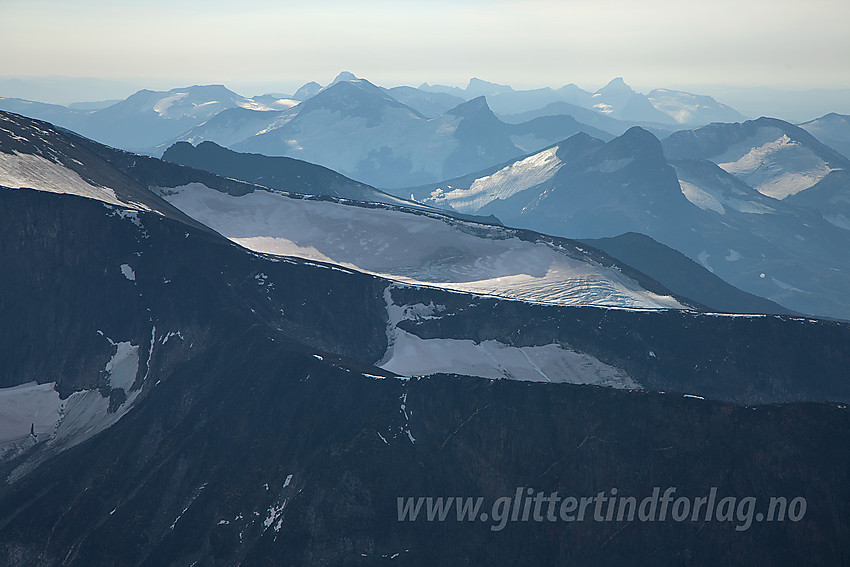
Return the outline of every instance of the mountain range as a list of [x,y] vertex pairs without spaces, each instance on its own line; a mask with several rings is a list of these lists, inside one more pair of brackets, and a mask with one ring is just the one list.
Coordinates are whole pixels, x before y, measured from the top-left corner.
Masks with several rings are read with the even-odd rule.
[[[845,299],[850,288],[845,277],[850,260],[846,253],[850,236],[833,209],[802,204],[800,199],[840,201],[849,186],[839,183],[847,170],[847,160],[793,125],[776,120],[762,119],[742,124],[717,124],[675,134],[661,142],[644,129],[634,128],[608,143],[580,134],[531,156],[442,183],[402,191],[422,202],[473,214],[493,214],[506,224],[572,238],[606,238],[629,231],[642,233],[685,254],[736,287],[800,312],[840,318],[850,317]],[[791,198],[778,199],[793,188],[806,187]]]
[[705,124],[715,121],[735,121],[744,119],[743,115],[705,95],[697,95],[669,89],[656,89],[645,95],[636,92],[628,86],[620,76],[594,92],[588,92],[571,83],[558,89],[544,88],[529,90],[515,90],[511,87],[473,78],[465,89],[422,84],[419,90],[450,95],[465,99],[484,95],[496,113],[508,115],[534,111],[550,105],[567,104],[611,118],[649,127],[669,128],[674,125],[690,125]]
[[[443,216],[397,204],[358,202],[334,197],[290,193],[219,176],[161,160],[120,151],[17,115],[3,113],[2,184],[20,199],[43,200],[59,192],[87,202],[97,202],[105,220],[128,232],[135,247],[149,247],[146,218],[160,224],[178,223],[197,238],[232,244],[230,254],[269,264],[291,264],[361,278],[383,289],[377,297],[385,316],[371,315],[381,322],[373,332],[385,346],[358,360],[368,364],[403,357],[392,364],[429,365],[442,357],[421,357],[395,344],[397,340],[424,348],[432,340],[411,329],[453,321],[465,328],[468,317],[481,310],[541,310],[560,320],[572,313],[587,313],[590,321],[612,317],[654,327],[650,335],[634,335],[627,341],[650,346],[655,355],[640,359],[621,358],[616,344],[572,335],[573,348],[583,345],[611,361],[626,365],[623,383],[655,383],[659,380],[686,380],[687,387],[702,389],[694,393],[730,400],[764,401],[807,396],[846,399],[845,384],[831,368],[844,354],[815,361],[812,354],[796,353],[810,365],[824,366],[822,386],[833,392],[816,394],[789,368],[755,390],[740,390],[730,376],[719,379],[698,366],[730,365],[730,360],[712,362],[710,350],[688,379],[675,373],[649,371],[658,364],[682,364],[678,357],[662,355],[674,346],[654,342],[661,338],[696,332],[718,325],[779,325],[804,331],[811,325],[828,333],[845,333],[843,324],[792,317],[702,315],[706,308],[675,296],[651,278],[583,243]],[[498,317],[486,328],[472,326],[467,330],[500,342],[510,351],[512,341],[527,347],[545,346],[551,322],[524,323],[526,337],[514,336],[516,318]],[[145,254],[117,256],[108,273],[127,285],[171,285],[161,279],[144,277],[139,261],[158,259]],[[269,324],[286,326],[287,311],[275,308],[275,296],[297,301],[294,296],[259,277],[241,285],[256,285],[265,304],[260,315]],[[406,261],[420,272],[384,272],[356,262]],[[546,297],[556,282],[573,294]],[[540,291],[520,281],[506,282],[518,275],[529,275]],[[526,379],[539,380],[543,377],[533,365],[524,370]],[[427,348],[462,348],[441,338]],[[614,325],[605,332],[628,334],[628,326]],[[435,293],[444,309],[420,298]],[[444,331],[450,335],[460,332],[450,324]],[[483,373],[491,362],[479,362]],[[480,285],[495,286],[485,294]],[[323,309],[318,303],[305,310]],[[702,322],[690,330],[693,319]],[[537,273],[542,266],[548,274]]]
[[483,96],[464,102],[435,118],[428,118],[392,98],[387,92],[364,80],[340,80],[289,111],[274,113],[259,113],[236,109],[221,114],[177,138],[196,144],[202,141],[213,141],[238,151],[294,157],[329,167],[359,181],[383,188],[407,186],[437,180],[463,172],[501,162],[545,146],[577,132],[587,130],[608,138],[606,133],[579,123],[568,117],[531,120],[521,124],[505,124],[494,115]]
[[[556,90],[518,91],[474,78],[467,89],[442,92],[426,86],[381,88],[344,71],[325,87],[311,81],[291,95],[275,93],[250,98],[239,95],[220,85],[195,86],[164,91],[143,90],[113,104],[78,104],[68,107],[10,98],[0,99],[0,108],[52,122],[112,146],[158,156],[178,139],[197,143],[206,139],[234,149],[304,158],[380,187],[398,187],[436,181],[478,169],[539,149],[581,131],[605,140],[637,123],[658,133],[674,131],[680,122],[652,106],[652,100],[634,91],[618,78],[593,94],[572,85]],[[662,106],[677,117],[689,116],[699,124],[701,113],[708,119],[736,116],[708,98],[666,90]],[[334,139],[353,136],[369,141],[362,153],[352,155]],[[491,112],[489,104],[507,116],[504,124]],[[517,112],[534,113],[525,119],[518,119]],[[465,127],[458,124],[465,119],[470,121]]]
[[[484,98],[473,98],[430,118],[371,83],[343,74],[331,86],[305,85],[289,110],[290,98],[227,99],[223,111],[181,92],[138,96],[139,136],[166,120],[239,125],[270,119],[268,130],[244,141],[355,157],[377,139],[397,140],[371,157],[375,170],[410,174],[416,136],[432,143],[434,171],[462,171],[454,180],[389,193],[363,182],[361,161],[357,178],[296,158],[245,153],[178,135],[160,158],[125,151],[31,117],[0,113],[0,309],[0,563],[11,565],[303,565],[618,564],[840,563],[850,552],[848,376],[850,324],[788,311],[844,316],[850,234],[826,203],[841,203],[846,159],[796,126],[769,119],[697,128],[661,140],[641,126],[599,139],[582,130],[543,144],[556,122],[508,124],[493,114]],[[501,526],[495,502],[556,493],[589,502],[611,494],[607,513],[589,506],[583,521],[536,514]],[[402,517],[406,498],[468,496],[488,503],[465,519],[424,512],[418,521]],[[631,498],[666,506],[657,521],[613,519],[613,502]],[[616,82],[599,99],[599,110],[649,110]],[[404,91],[409,101],[435,112],[450,100]],[[680,497],[708,506],[707,516],[678,514]],[[709,272],[765,292],[776,304],[735,289]],[[767,501],[792,502],[775,521]],[[521,150],[521,136],[542,145],[540,150]],[[399,123],[420,129],[392,138]]]
[[14,99],[0,99],[0,108],[49,121],[112,146],[159,156],[176,141],[211,141],[238,151],[294,157],[329,167],[354,179],[377,187],[394,189],[436,182],[477,171],[535,152],[581,131],[606,142],[637,124],[662,139],[679,128],[716,122],[744,121],[743,115],[709,97],[661,88],[644,95],[634,91],[619,77],[592,94],[571,84],[559,89],[519,90],[474,78],[465,89],[427,86],[382,88],[345,71],[325,87],[311,81],[291,95],[276,93],[247,98],[218,85],[181,88],[164,91],[139,91],[127,99],[110,105],[77,105],[73,108]]
[[89,109],[75,108],[16,99],[0,99],[0,108],[53,122],[60,126],[76,131],[104,143],[128,149],[142,150],[153,147],[165,140],[175,137],[228,108],[241,108],[255,110],[270,110],[288,108],[299,101],[289,99],[267,100],[263,97],[259,97],[263,102],[238,95],[221,85],[197,85],[165,91],[140,90],[127,98],[102,108]]

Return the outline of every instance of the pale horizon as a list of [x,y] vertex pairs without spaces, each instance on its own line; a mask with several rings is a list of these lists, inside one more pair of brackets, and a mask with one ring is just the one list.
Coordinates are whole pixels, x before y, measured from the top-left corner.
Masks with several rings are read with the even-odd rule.
[[850,17],[850,3],[837,0],[813,0],[805,4],[790,0],[742,2],[719,0],[710,3],[651,0],[638,4],[624,0],[558,2],[551,0],[426,2],[377,0],[356,3],[322,0],[310,4],[257,0],[247,7],[237,7],[230,2],[190,0],[178,3],[155,0],[143,4],[120,0],[112,1],[0,0],[0,46],[6,55],[1,73],[8,77],[88,77],[136,84],[143,79],[158,83],[144,88],[173,88],[192,84],[263,85],[279,92],[291,91],[309,80],[325,84],[344,69],[383,86],[437,84],[464,87],[472,76],[521,89],[562,86],[571,83],[593,91],[619,75],[636,90],[709,86],[766,87],[793,90],[850,88],[850,35],[845,32]]

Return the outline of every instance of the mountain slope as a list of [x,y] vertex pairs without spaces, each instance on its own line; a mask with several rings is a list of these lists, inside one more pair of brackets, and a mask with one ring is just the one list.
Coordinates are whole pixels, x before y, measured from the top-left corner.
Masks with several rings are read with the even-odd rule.
[[[663,305],[682,308],[674,298],[658,295],[664,290],[654,281],[624,265],[619,265],[597,250],[569,241],[507,228],[476,224],[422,212],[412,214],[400,208],[376,204],[345,205],[330,198],[318,199],[272,191],[257,186],[226,179],[159,160],[109,149],[69,133],[55,131],[50,125],[7,114],[6,119],[20,124],[29,144],[60,157],[68,150],[87,161],[71,162],[90,178],[89,168],[107,181],[105,174],[115,162],[121,169],[112,169],[112,184],[128,183],[134,190],[144,191],[144,187],[157,187],[169,199],[176,202],[193,195],[210,203],[204,210],[211,220],[224,221],[247,212],[244,218],[235,223],[244,237],[262,237],[272,244],[292,245],[292,239],[302,239],[304,260],[296,263],[316,265],[310,255],[320,250],[339,251],[372,262],[400,258],[423,273],[431,272],[440,276],[427,280],[428,287],[414,287],[384,282],[378,290],[373,289],[383,315],[374,315],[382,328],[389,321],[392,326],[388,334],[381,330],[379,343],[371,348],[364,362],[371,363],[380,358],[389,360],[393,358],[392,349],[387,347],[387,340],[412,340],[409,335],[410,325],[422,326],[423,322],[440,320],[460,322],[465,311],[482,309],[482,320],[491,319],[490,309],[553,310],[552,314],[559,313],[559,307],[542,305],[521,307],[527,303],[514,301],[504,302],[479,298],[480,308],[462,300],[466,295],[440,291],[434,287],[447,287],[454,291],[456,285],[473,284],[482,273],[491,273],[494,279],[487,285],[498,285],[498,278],[509,279],[512,274],[527,277],[542,291],[548,290],[543,284],[552,274],[539,274],[534,262],[550,270],[558,266],[592,278],[570,283],[569,278],[555,278],[549,282],[560,282],[562,291],[567,292],[572,287],[572,295],[556,302],[578,306],[597,305],[627,309],[589,309],[575,322],[581,325],[595,325],[600,316],[613,321],[634,320],[633,326],[613,325],[605,332],[619,334],[636,325],[648,325],[653,334],[676,333],[678,327],[695,317],[701,321],[700,328],[723,323],[726,318],[704,317],[688,312],[677,314],[682,309],[658,310]],[[224,246],[225,242],[214,232],[180,214],[167,216],[172,207],[165,202],[160,209],[140,210],[133,214],[117,214],[110,208],[104,210],[101,204],[108,197],[86,195],[70,184],[68,190],[76,200],[83,196],[97,214],[97,223],[114,223],[128,234],[123,237],[116,237],[116,246],[126,241],[134,245],[153,246],[144,235],[152,230],[147,228],[145,219],[168,219],[201,232]],[[600,344],[580,338],[583,331],[579,328],[569,340],[592,349],[609,361],[619,360],[618,365],[631,358],[616,354],[618,349],[604,341]],[[135,282],[128,285],[159,282],[144,279],[131,262],[115,262],[119,282]],[[507,327],[491,326],[489,330],[478,328],[475,333],[495,333],[492,337],[510,341],[513,322],[527,317],[505,316],[492,321],[506,321]],[[761,324],[797,327],[798,323],[788,323],[780,318],[743,319],[731,317],[735,325]],[[351,235],[362,229],[363,233],[379,238],[381,229],[388,235],[386,245],[372,246]],[[539,325],[540,338],[544,340],[550,329],[551,316],[545,316],[532,325],[526,324],[526,333]],[[282,315],[273,302],[260,309],[253,305],[254,312],[276,320]],[[639,360],[627,362],[642,379],[655,380]],[[429,294],[440,295],[440,304],[458,310],[443,312],[430,305],[433,300],[423,299]],[[611,156],[642,137],[639,133],[637,137],[607,148],[606,155]],[[246,198],[264,200],[256,212],[238,200]],[[95,153],[80,153],[84,143],[112,160],[107,164]],[[293,221],[262,224],[267,220],[274,220],[275,215],[289,215]],[[252,284],[266,289],[265,277],[251,277]],[[351,275],[351,270],[335,266],[330,272]],[[121,202],[109,206],[130,209],[139,205]],[[504,286],[519,295],[526,293],[521,286]],[[270,227],[277,231],[290,231],[290,236],[261,231]],[[269,301],[267,290],[260,289],[260,303]],[[246,258],[260,261],[264,256],[243,252]],[[415,278],[416,274],[408,270],[396,279]],[[548,344],[522,341],[523,347],[542,346]],[[150,204],[162,203],[157,196],[150,192]],[[556,328],[569,329],[572,325],[561,321]],[[627,308],[653,307],[648,313]],[[398,310],[421,302],[425,307]],[[843,329],[824,323],[819,329]],[[133,180],[128,181],[124,171],[134,174]],[[311,216],[311,208],[319,208],[319,214]],[[13,138],[3,143],[25,143]],[[222,199],[223,206],[212,204],[215,199]],[[314,268],[328,271],[327,263]],[[639,346],[647,339],[635,336]],[[449,328],[449,334],[457,333],[459,328]],[[310,309],[322,309],[321,301]],[[829,358],[817,364],[833,364]],[[369,217],[378,218],[377,222],[367,223]],[[17,155],[21,150],[17,149],[6,155]],[[804,320],[799,326],[800,331],[806,328]],[[430,239],[421,238],[422,233],[431,235]],[[334,258],[334,262],[343,263],[345,259]],[[569,317],[565,311],[556,318]],[[667,319],[672,325],[658,324]],[[21,223],[32,217],[23,215]],[[591,281],[601,284],[597,290]],[[826,376],[831,376],[833,372],[824,370]],[[118,230],[105,228],[92,231]],[[50,196],[42,190],[37,194]],[[426,314],[435,308],[437,313]]]
[[693,130],[676,132],[663,141],[666,155],[672,159],[708,159],[765,195],[778,199],[782,199],[810,188],[835,169],[850,170],[850,160],[824,145],[803,129],[778,119],[760,118],[740,124],[714,124]]
[[[482,211],[503,213],[517,226],[527,226],[522,217],[534,215],[537,229],[546,232],[563,234],[565,225],[572,234],[588,237],[605,236],[627,223],[643,233],[647,229],[642,218],[624,219],[639,210],[636,200],[650,199],[654,205],[662,208],[683,207],[687,204],[678,189],[674,172],[665,161],[658,140],[643,129],[634,128],[606,144],[581,133],[545,151],[512,163],[492,173],[492,169],[445,183],[446,189],[423,187],[414,192],[417,199],[429,203],[444,204],[463,212]],[[549,190],[557,186],[559,191]],[[637,189],[623,189],[632,186]]]
[[181,220],[197,227],[201,227],[184,214],[114,167],[92,149],[84,138],[56,129],[50,124],[7,112],[0,112],[0,184],[14,188],[25,187],[43,191],[78,195],[137,211],[154,211],[162,216]]
[[790,311],[776,303],[737,289],[710,272],[705,268],[679,252],[655,241],[649,237],[638,233],[627,233],[616,237],[584,240],[582,241],[645,273],[649,273],[663,285],[678,295],[724,312],[735,313],[763,313],[790,314]]
[[[228,144],[233,150],[276,156],[289,156],[325,166],[357,180],[382,188],[398,188],[429,182],[483,168],[543,147],[585,128],[581,123],[561,119],[543,120],[511,126],[500,121],[481,97],[463,103],[434,118],[428,118],[392,98],[389,93],[362,79],[337,82],[283,115],[270,117],[270,121],[256,134],[236,143]],[[215,134],[202,127],[186,134],[180,139],[218,141]]]
[[[240,153],[224,148],[212,142],[202,142],[196,146],[183,142],[177,142],[162,155],[164,161],[186,166],[198,171],[191,174],[189,182],[185,172],[168,174],[189,183],[195,181],[236,196],[259,189],[270,189],[307,196],[324,196],[342,200],[351,200],[400,206],[404,209],[451,216],[458,219],[500,225],[499,220],[492,215],[485,217],[442,210],[404,199],[350,179],[324,167],[291,158]],[[130,176],[134,176],[133,166],[127,164],[125,157],[102,146],[107,159],[114,162]],[[259,186],[246,190],[229,188],[225,182],[212,176],[204,176],[201,171],[210,172],[223,177],[242,181]],[[143,173],[138,181],[144,183],[149,173]],[[172,169],[161,165],[152,169],[168,170]],[[155,175],[160,179],[165,177],[161,172]],[[148,187],[162,187],[151,183]],[[159,162],[147,160],[150,165]],[[179,185],[165,183],[173,188]]]
[[[465,89],[423,85],[418,88],[426,92],[452,96],[459,96],[468,100],[480,96],[485,96],[489,105],[499,114],[510,115],[537,112],[544,107],[569,106],[571,110],[563,113],[571,116],[580,121],[600,127],[597,121],[601,118],[625,121],[626,125],[621,131],[607,130],[620,135],[629,127],[636,125],[662,127],[680,122],[673,114],[683,117],[683,112],[699,120],[709,107],[715,112],[720,108],[732,110],[717,103],[708,97],[700,97],[698,106],[694,106],[694,95],[667,90],[664,96],[655,91],[656,99],[663,108],[656,108],[656,104],[647,97],[632,90],[619,76],[597,91],[592,93],[570,84],[558,89],[544,88],[525,90],[516,90],[509,86],[472,78]],[[701,114],[693,113],[702,106]]]
[[[793,311],[842,318],[850,318],[850,310],[845,299],[850,291],[850,281],[843,275],[850,264],[848,233],[840,227],[841,217],[832,218],[839,226],[824,219],[820,211],[798,204],[797,197],[782,201],[766,196],[708,160],[681,159],[668,161],[659,141],[643,130],[632,130],[607,144],[579,134],[545,151],[503,165],[439,184],[420,187],[412,191],[418,201],[476,214],[495,214],[506,224],[572,238],[598,238],[615,236],[629,231],[642,233],[685,254],[736,287],[776,302]],[[822,209],[828,199],[840,199],[843,193],[838,186],[832,194],[824,183]],[[812,188],[799,193],[799,198],[807,194],[814,198],[819,194]]]
[[850,170],[842,169],[831,171],[817,183],[808,189],[791,196],[786,199],[790,204],[802,207],[814,209],[828,222],[842,229],[850,230]]
[[799,125],[803,129],[810,133],[822,142],[846,157],[850,156],[850,116],[833,113],[832,113]]
[[[97,373],[86,368],[106,368],[100,379],[115,375],[122,343],[151,345],[137,351],[135,378],[109,390],[120,405],[119,389],[142,400],[157,386],[149,380],[158,364],[174,365],[179,358],[158,358],[157,348],[174,340],[185,356],[221,340],[211,326],[228,321],[258,327],[259,333],[349,360],[342,365],[360,365],[366,373],[381,373],[371,365],[406,370],[405,374],[432,374],[434,362],[444,364],[465,350],[466,340],[491,349],[501,357],[520,349],[534,364],[506,358],[494,364],[507,377],[536,381],[571,381],[679,391],[737,401],[842,400],[850,399],[850,386],[843,372],[848,354],[841,346],[850,332],[848,325],[799,318],[715,316],[680,310],[599,309],[579,301],[571,308],[474,296],[424,287],[397,284],[329,264],[261,255],[239,248],[213,233],[147,210],[130,215],[92,198],[23,189],[4,191],[4,241],[22,242],[21,247],[6,249],[4,321],[15,320],[16,314],[30,309],[34,315],[26,325],[3,325],[4,344],[48,345],[50,356],[34,357],[15,349],[3,350],[7,376],[51,382],[51,367],[64,366],[68,372],[57,385],[62,396],[81,390]],[[485,356],[478,360],[465,357],[466,368],[489,378],[494,361]],[[38,277],[43,266],[61,266],[64,258],[71,260],[54,278]],[[57,325],[42,325],[44,315],[66,313]],[[74,337],[78,350],[55,341],[62,336]],[[94,295],[88,282],[99,281],[106,289]],[[27,239],[22,235],[48,230],[46,237]],[[695,340],[703,345],[698,352],[684,346]],[[572,368],[568,362],[577,355],[585,362]],[[18,274],[32,274],[22,286]]]
[[719,103],[710,96],[693,94],[685,92],[667,89],[654,89],[647,96],[651,104],[657,109],[669,115],[679,124],[687,124],[702,125],[717,122],[738,122],[746,120],[745,116],[729,106]]
[[[713,316],[679,310],[639,310],[537,305],[399,284],[332,265],[253,253],[188,220],[125,204],[109,204],[69,183],[60,191],[0,188],[0,240],[16,245],[0,247],[0,433],[15,435],[0,460],[0,560],[5,564],[294,564],[331,565],[397,561],[410,565],[456,564],[458,557],[498,564],[576,562],[601,566],[651,555],[653,561],[676,563],[684,550],[696,562],[839,562],[847,553],[849,426],[847,410],[850,326],[801,318]],[[739,514],[712,513],[709,521],[591,521],[592,505],[581,523],[565,519],[500,522],[495,500],[526,491],[592,499],[602,490],[643,501],[659,486],[692,497],[735,497]],[[73,136],[42,123],[4,114],[21,129],[0,139],[5,155],[26,155],[27,145],[40,148],[53,165],[106,181],[108,163]],[[399,521],[398,497],[482,496],[487,521]],[[130,171],[174,187],[199,171],[116,151]],[[808,505],[803,516],[760,524],[756,517],[773,496]],[[35,427],[21,393],[65,405]],[[64,444],[73,424],[98,427],[94,437]],[[122,171],[112,169],[110,190],[120,197],[139,188],[121,188]],[[435,371],[435,363],[473,371],[492,380]],[[206,174],[210,183],[245,189],[252,186]],[[36,186],[48,165],[24,171]],[[386,367],[410,369],[403,378]]]
[[[202,222],[189,221],[196,226],[210,227],[255,251],[292,255],[312,260],[329,261],[399,280],[484,294],[563,304],[591,304],[645,308],[685,307],[652,279],[625,266],[619,266],[601,252],[583,249],[575,243],[497,226],[469,222],[425,208],[412,210],[403,201],[387,196],[391,204],[342,202],[334,197],[290,193],[222,177],[169,162],[112,149],[69,133],[55,131],[50,125],[8,114],[3,117],[57,160],[44,167],[30,167],[21,174],[13,161],[3,161],[11,166],[0,169],[0,184],[52,190],[38,183],[43,170],[58,169],[57,178],[73,176],[64,164],[70,163],[88,177],[89,166],[97,176],[100,192],[94,192],[91,184],[69,185],[71,191],[113,204],[156,210],[184,220],[186,213]],[[283,180],[306,172],[311,178],[296,181],[308,189],[328,181],[339,183],[347,196],[380,197],[380,193],[310,164],[296,163],[299,172],[286,171]],[[116,200],[111,186],[130,185],[134,199]],[[69,147],[90,157],[91,166],[64,154]],[[10,160],[20,160],[18,140],[10,135]],[[262,163],[271,159],[257,156]]]
[[196,145],[206,141],[211,141],[226,146],[237,143],[245,139],[259,134],[269,129],[270,125],[284,123],[293,116],[294,111],[252,110],[241,108],[230,108],[222,111],[214,116],[192,128],[156,146],[154,154],[159,156],[176,142],[183,141]]
[[222,147],[212,142],[203,142],[195,146],[185,142],[178,142],[166,150],[162,157],[164,161],[175,163],[279,190],[310,195],[323,195],[355,200],[393,204],[406,204],[417,208],[417,203],[408,202],[363,184],[356,182],[325,168],[287,157],[270,157],[257,154],[241,154]]
[[463,103],[465,99],[444,93],[429,93],[412,87],[404,86],[400,86],[387,89],[388,94],[394,99],[412,108],[427,118],[434,118]]
[[[239,95],[220,85],[196,85],[164,91],[141,90],[127,98],[103,108],[84,110],[11,99],[0,99],[0,109],[51,122],[97,140],[103,143],[124,149],[152,151],[155,147],[203,123],[217,114],[228,109],[275,112],[287,109],[296,101],[284,100],[274,100],[262,102]],[[218,121],[219,127],[224,125],[225,121]],[[232,120],[227,127],[235,127]]]
[[666,113],[657,109],[647,97],[634,91],[619,77],[614,79],[593,94],[591,100],[592,108],[615,119],[666,124],[672,123],[674,119]]

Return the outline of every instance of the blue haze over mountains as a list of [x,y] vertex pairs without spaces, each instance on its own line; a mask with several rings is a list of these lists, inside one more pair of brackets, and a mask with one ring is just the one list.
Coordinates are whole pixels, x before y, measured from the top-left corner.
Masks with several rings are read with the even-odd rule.
[[[847,159],[850,139],[847,116],[833,113],[797,126],[777,119],[748,121],[740,112],[707,96],[666,89],[639,94],[618,77],[594,93],[573,85],[524,91],[474,78],[466,88],[431,86],[382,88],[345,71],[326,86],[311,81],[290,95],[278,93],[248,98],[220,86],[197,86],[158,92],[144,90],[105,108],[73,108],[8,98],[0,100],[0,107],[47,120],[113,146],[158,156],[179,140],[197,145],[207,140],[240,152],[293,157],[322,165],[369,186],[464,214],[494,216],[506,224],[573,238],[608,238],[627,232],[643,233],[681,252],[731,284],[799,312],[849,319],[846,240],[850,224]],[[471,188],[497,183],[510,187],[484,201],[467,198]]]
[[[295,93],[245,97],[218,85],[137,93],[115,104],[66,107],[3,98],[0,113],[0,240],[0,343],[0,565],[372,564],[452,565],[461,558],[488,564],[728,564],[837,564],[850,555],[850,487],[845,472],[850,465],[850,322],[850,284],[850,229],[846,116],[830,114],[798,126],[775,118],[748,119],[713,99],[666,89],[641,96],[618,79],[593,94],[572,86],[524,92],[474,79],[466,89],[400,87],[385,89],[346,73],[326,87],[310,82]],[[516,523],[496,535],[482,522],[399,522],[396,497],[420,494],[506,496],[529,484],[548,493],[591,495],[612,486],[641,498],[658,485],[742,497],[805,496],[809,510],[802,522],[755,523],[743,534],[733,521]],[[57,126],[24,114],[49,114]]]

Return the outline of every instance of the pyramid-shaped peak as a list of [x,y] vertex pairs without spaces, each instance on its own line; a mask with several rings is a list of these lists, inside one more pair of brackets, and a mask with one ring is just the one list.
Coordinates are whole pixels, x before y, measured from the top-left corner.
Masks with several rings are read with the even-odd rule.
[[352,81],[341,81],[330,85],[311,98],[301,103],[299,116],[321,109],[339,112],[346,116],[359,116],[378,121],[383,109],[391,107],[402,108],[415,112],[388,95],[383,90],[364,79],[359,79]]
[[622,77],[617,77],[612,79],[608,84],[597,92],[634,92],[625,82]]
[[448,113],[458,116],[469,116],[483,113],[492,114],[492,112],[486,100],[486,96],[479,96],[459,105],[448,112]]

